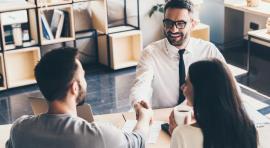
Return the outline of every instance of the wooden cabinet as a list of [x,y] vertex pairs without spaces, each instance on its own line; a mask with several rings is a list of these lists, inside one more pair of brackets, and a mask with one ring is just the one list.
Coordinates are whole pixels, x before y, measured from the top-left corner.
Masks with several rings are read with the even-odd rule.
[[[109,21],[108,16],[110,12],[108,11],[109,7],[108,7],[111,3],[108,2],[108,0],[94,0],[90,1],[91,12],[92,14],[93,26],[98,32],[104,34],[108,34],[120,32],[133,30],[136,29],[138,30],[139,28],[139,11],[138,4],[139,6],[139,1],[137,0],[137,3],[135,2],[136,0],[132,1],[136,3],[135,5],[129,1],[123,1],[123,7],[121,7],[119,8],[119,12],[123,11],[123,23],[120,25],[114,26],[116,25],[111,26],[109,25]],[[127,18],[129,14],[127,10],[128,8],[127,9],[128,5],[130,7],[132,6],[134,10],[137,10],[137,16],[134,16],[138,19],[137,20],[133,22],[129,22],[127,19]]]
[[6,73],[7,83],[7,87],[10,88],[26,85],[32,84],[36,83],[34,75],[34,70],[35,66],[40,59],[40,51],[39,47],[30,47],[32,48],[28,48],[17,50],[12,50],[5,52],[5,56],[4,57],[5,61]]
[[[40,47],[46,45],[66,42],[75,40],[74,18],[72,0],[29,0],[22,2],[5,2],[1,3],[0,8],[0,46],[1,44],[0,53],[0,72],[3,76],[4,80],[4,84],[0,84],[0,91],[8,88],[12,88],[36,83],[34,75],[34,70],[35,66],[41,57]],[[61,30],[60,28],[57,38],[55,33],[53,37],[48,39],[44,37],[44,32],[48,33],[48,29],[50,32],[52,28],[52,21],[53,15],[55,11],[61,12],[63,20],[63,25]],[[26,24],[28,28],[27,30],[27,34],[29,37],[29,43],[23,40],[23,35],[22,24]],[[19,26],[18,34],[14,34],[13,29],[14,24]],[[16,35],[19,36],[19,40],[24,43],[19,45],[15,43],[15,39]],[[46,27],[44,30],[44,21],[42,21],[45,17],[46,23]],[[73,0],[78,2],[83,0]],[[15,17],[19,15],[21,17]],[[14,20],[12,19],[17,18]]]
[[142,43],[141,32],[138,30],[134,30],[132,31],[122,32],[109,35],[110,44],[111,62],[111,67],[114,69],[120,69],[129,67],[134,66],[136,66],[140,56],[140,53],[142,49]]
[[[68,5],[50,6],[52,7],[39,8],[38,11],[39,20],[38,18],[40,31],[39,33],[41,41],[41,45],[45,45],[59,43],[64,42],[71,41],[75,39],[74,18],[73,13],[73,8],[71,4],[66,4]],[[55,34],[52,34],[52,38],[48,39],[45,38],[44,32],[46,32],[46,25],[43,20],[47,21],[48,24],[51,24],[52,18],[52,16],[55,10],[60,10],[60,12],[63,12],[64,18],[64,24],[63,29],[59,32],[62,32],[60,37],[56,37]],[[62,35],[63,32],[67,32],[66,35]],[[52,28],[48,27],[47,28],[51,29]]]
[[197,24],[193,30],[192,29],[191,36],[195,38],[199,38],[203,40],[209,41],[210,39],[210,29],[209,25],[203,24],[204,23],[199,23],[198,26]]
[[[22,48],[37,45],[38,43],[37,29],[35,9],[28,9],[24,10],[20,10],[16,11],[4,12],[0,13],[0,27],[2,36],[1,37],[1,43],[3,46],[3,50],[10,50],[18,48]],[[22,41],[21,45],[16,45],[16,41],[12,35],[17,36],[21,35],[22,36],[17,38]],[[18,29],[17,34],[13,34],[16,33],[14,26],[17,22],[19,26]],[[23,32],[27,31],[27,37],[26,41],[24,41],[23,36],[25,36]],[[16,17],[16,16],[20,15],[21,17],[20,18]]]
[[[98,42],[99,51],[98,52],[99,62],[112,68],[113,69],[119,69],[137,65],[142,47],[142,36],[139,27],[139,15],[138,16],[138,26],[135,24],[130,24],[127,20],[127,11],[126,4],[119,9],[120,12],[125,11],[124,22],[126,23],[116,26],[112,26],[108,24],[108,5],[111,5],[105,0],[30,0],[22,2],[5,2],[0,4],[0,43],[1,47],[0,52],[0,71],[4,78],[4,83],[0,86],[0,90],[22,86],[35,83],[34,70],[35,66],[41,57],[41,53],[40,48],[45,46],[60,43],[65,43],[76,39],[76,33],[74,23],[75,18],[73,10],[73,4],[77,2],[88,2],[90,7],[93,27],[99,33]],[[10,14],[16,15],[16,13],[21,15],[26,14],[26,19],[23,19],[23,22],[15,22],[14,24],[28,23],[28,32],[31,44],[25,44],[21,46],[14,45],[7,43],[5,31],[6,25],[13,25],[13,21],[10,24],[6,23],[7,17],[11,18]],[[63,29],[58,29],[60,33],[58,34],[52,31],[53,25],[53,18],[56,11],[58,12],[58,16],[64,16]],[[133,7],[137,10],[139,14],[139,8],[135,6]],[[48,31],[51,32],[48,39]],[[14,33],[11,30],[10,33]]]
[[99,36],[98,40],[99,46],[99,61],[100,63],[108,66],[115,70],[129,67],[134,66],[136,66],[139,59],[142,48],[142,40],[141,31],[139,30],[131,30],[133,31],[128,31],[110,34],[108,36],[104,35],[103,36]]
[[[72,3],[72,0],[36,0],[37,7],[51,6],[58,5],[68,4]],[[29,0],[32,1],[36,1],[34,0]]]

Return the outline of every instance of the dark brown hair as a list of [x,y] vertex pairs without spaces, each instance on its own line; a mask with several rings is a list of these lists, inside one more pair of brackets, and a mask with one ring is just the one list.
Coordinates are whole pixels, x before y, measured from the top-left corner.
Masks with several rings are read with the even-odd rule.
[[164,15],[166,11],[168,8],[176,8],[183,9],[187,9],[189,13],[193,13],[194,12],[193,3],[191,1],[187,0],[170,0],[165,4],[164,11]]
[[42,93],[48,101],[53,101],[57,99],[61,99],[66,96],[69,86],[74,77],[75,73],[78,69],[78,65],[76,64],[76,60],[78,53],[77,49],[69,47],[64,47],[56,49],[55,49],[45,54],[35,68],[35,75],[37,83]]
[[202,131],[204,137],[203,148],[257,148],[257,132],[253,122],[249,118],[243,107],[240,96],[237,90],[237,86],[230,71],[226,65],[217,59],[210,59],[193,63],[189,68],[189,77],[193,87],[193,94],[194,96],[193,101],[195,118],[198,124]]

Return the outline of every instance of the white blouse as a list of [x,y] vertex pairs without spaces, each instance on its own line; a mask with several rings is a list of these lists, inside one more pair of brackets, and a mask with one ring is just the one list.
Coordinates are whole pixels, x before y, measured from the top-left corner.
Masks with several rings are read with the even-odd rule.
[[177,126],[174,130],[171,139],[171,148],[203,148],[203,135],[200,128],[195,127],[187,125],[180,125],[182,126]]

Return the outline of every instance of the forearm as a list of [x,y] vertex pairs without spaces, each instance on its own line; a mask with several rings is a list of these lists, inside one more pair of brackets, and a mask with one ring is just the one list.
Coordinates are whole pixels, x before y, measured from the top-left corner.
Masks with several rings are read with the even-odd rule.
[[140,121],[139,119],[133,131],[136,132],[142,133],[144,136],[144,137],[148,137],[147,136],[149,132],[150,126],[149,128],[150,124],[150,120],[142,119]]

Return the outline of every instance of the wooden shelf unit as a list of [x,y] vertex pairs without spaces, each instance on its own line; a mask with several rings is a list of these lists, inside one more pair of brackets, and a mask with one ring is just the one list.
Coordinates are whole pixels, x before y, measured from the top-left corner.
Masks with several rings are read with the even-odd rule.
[[6,51],[4,57],[6,70],[7,86],[9,88],[11,88],[25,85],[32,84],[36,83],[34,75],[34,68],[40,59],[40,48],[38,47],[31,47],[29,48],[25,48],[23,49]]
[[[46,0],[43,1],[47,3],[39,3],[43,0],[28,0],[27,2],[7,2],[1,3],[0,8],[0,29],[1,33],[0,42],[2,45],[0,49],[0,72],[3,72],[5,82],[5,86],[0,86],[0,91],[2,90],[36,83],[34,75],[34,68],[37,63],[40,59],[40,47],[46,45],[67,42],[75,40],[75,34],[73,5],[73,0]],[[49,30],[53,13],[49,14],[50,10],[52,13],[55,9],[64,11],[68,13],[68,19],[67,31],[68,29],[67,37],[61,37],[56,39],[48,40],[43,39],[43,31],[41,19],[41,13],[44,13],[49,25]],[[10,44],[6,45],[5,40],[5,35],[4,33],[6,28],[5,25],[18,24],[25,23],[27,22],[30,29],[29,30],[29,35],[33,43],[34,42],[31,46],[24,44],[24,46],[16,47],[15,45],[11,46]],[[15,13],[17,10],[21,16],[20,11],[27,11],[27,19],[26,21],[25,16],[22,23],[22,18],[19,18],[20,21],[14,21],[9,24],[4,24],[6,19],[2,18],[2,14],[11,13]],[[87,1],[85,0],[74,0],[78,2],[81,1]],[[12,33],[12,29],[10,32]]]
[[86,2],[91,0],[73,0],[74,3],[79,2]]
[[[98,39],[99,47],[99,62],[110,67],[115,70],[129,67],[134,66],[136,66],[139,59],[142,48],[142,40],[141,31],[139,30],[134,30],[130,31],[123,32],[111,34],[107,35],[109,36],[102,35],[104,36],[99,36],[99,41]],[[107,37],[109,41],[109,45],[107,45]],[[108,53],[109,50],[109,55]]]
[[[108,0],[93,0],[88,3],[90,3],[90,7],[91,9],[93,26],[99,33],[103,34],[107,34],[126,31],[133,30],[139,29],[139,20],[137,20],[137,24],[138,26],[130,25],[128,21],[126,20],[125,20],[126,18],[124,17],[124,23],[115,27],[111,27],[109,26],[108,13],[108,5],[110,5],[111,4],[106,1]],[[122,10],[118,10],[121,11],[125,11],[125,8]],[[136,11],[139,12],[139,10]],[[125,6],[124,7],[128,7],[126,6]],[[136,7],[135,5],[134,7]],[[129,12],[125,12],[127,13]],[[129,14],[125,14],[127,15]],[[140,14],[136,14],[138,15]],[[138,17],[140,16],[136,16]]]
[[15,3],[13,2],[6,2],[2,3],[2,1],[0,7],[0,12],[14,11],[18,10],[22,10],[34,8],[36,7],[35,3],[32,1],[33,2],[27,1],[29,2],[25,1],[23,1],[19,2],[19,1]]
[[210,39],[210,29],[209,25],[203,24],[204,23],[201,23],[197,24],[193,30],[192,29],[191,36],[195,38],[199,38],[203,40],[209,41]]
[[4,64],[3,55],[4,54],[0,53],[0,73],[2,74],[3,78],[3,85],[0,84],[0,91],[3,90],[5,90],[7,88],[6,85],[6,80],[5,69]]
[[93,27],[99,32],[107,34],[108,32],[108,25],[107,8],[107,4],[106,0],[93,0],[95,1],[90,1],[90,4],[92,16]]
[[[72,2],[72,0],[36,0],[36,1],[37,5],[37,7],[41,7],[52,6],[58,5],[71,4]],[[31,1],[35,1],[35,0],[31,0]],[[45,2],[47,3],[44,3]]]
[[[29,38],[31,38],[32,39],[28,42],[29,44],[32,40],[33,44],[30,44],[21,46],[20,48],[32,46],[37,45],[38,43],[37,27],[36,14],[35,9],[28,9],[24,10],[20,10],[16,11],[4,12],[0,14],[1,18],[0,19],[0,27],[2,34],[1,39],[2,37],[3,50],[7,50],[16,49],[17,47],[13,44],[6,44],[5,35],[4,25],[5,26],[13,25],[9,23],[11,22],[7,22],[7,19],[9,19],[19,14],[24,14],[25,18],[21,18],[20,23],[28,24]],[[24,45],[26,42],[23,42]]]
[[[100,62],[109,65],[114,69],[119,69],[137,65],[137,63],[142,46],[142,41],[141,32],[137,30],[140,26],[136,27],[126,23],[122,26],[110,27],[108,23],[108,13],[107,0],[44,0],[45,3],[39,3],[43,0],[29,0],[26,2],[19,2],[14,4],[14,2],[6,2],[0,5],[0,14],[5,13],[12,13],[12,11],[27,11],[30,38],[37,44],[29,47],[16,47],[12,50],[7,46],[5,45],[4,26],[0,24],[0,30],[2,33],[1,42],[3,46],[2,50],[0,50],[0,70],[4,71],[5,84],[2,88],[0,85],[0,90],[12,88],[35,83],[34,72],[34,67],[41,58],[40,49],[43,45],[47,45],[67,42],[75,40],[75,31],[74,20],[73,3],[78,2],[89,2],[91,7],[93,26],[98,32],[102,32],[103,36],[98,37],[101,42],[98,43],[100,48],[101,54],[99,54]],[[48,21],[49,30],[53,12],[56,9],[64,11],[68,13],[69,26],[69,35],[66,37],[54,38],[50,40],[44,39],[41,15],[42,13]],[[0,20],[2,22],[5,20]],[[108,55],[110,55],[109,60]]]
[[109,34],[114,33],[127,31],[134,30],[134,27],[130,26],[116,26],[118,27],[114,27],[108,28],[108,32]]
[[[71,4],[66,4],[68,5],[50,6],[52,7],[42,8],[38,8],[38,18],[39,23],[40,33],[39,33],[41,41],[41,45],[47,45],[51,44],[64,42],[71,41],[75,40],[75,34],[74,21],[73,8]],[[70,36],[68,37],[64,37],[56,38],[49,40],[45,39],[43,35],[43,31],[41,17],[41,13],[45,13],[46,18],[48,22],[49,25],[50,23],[51,17],[48,13],[46,17],[46,12],[51,12],[52,14],[54,9],[55,10],[56,9],[64,11],[68,13],[69,21],[69,30]]]

